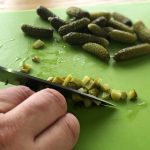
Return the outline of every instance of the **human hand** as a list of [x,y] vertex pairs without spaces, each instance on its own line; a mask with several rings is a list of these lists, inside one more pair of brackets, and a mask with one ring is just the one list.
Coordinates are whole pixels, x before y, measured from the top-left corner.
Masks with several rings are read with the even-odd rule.
[[67,105],[65,100],[63,96],[58,92],[54,90],[50,89],[45,89],[35,93],[28,88],[23,86],[17,86],[6,89],[0,90],[0,150],[71,150],[76,143],[79,135],[79,123],[77,119],[71,114],[67,113]]

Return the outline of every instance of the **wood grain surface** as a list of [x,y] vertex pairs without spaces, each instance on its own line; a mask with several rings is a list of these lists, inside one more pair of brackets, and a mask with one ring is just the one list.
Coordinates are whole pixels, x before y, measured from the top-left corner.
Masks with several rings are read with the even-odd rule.
[[19,10],[26,9],[33,9],[40,5],[43,5],[49,7],[57,7],[72,6],[87,5],[101,3],[111,3],[128,2],[138,2],[149,1],[147,0],[131,0],[133,1],[129,0],[0,0],[0,10],[12,10],[21,9]]

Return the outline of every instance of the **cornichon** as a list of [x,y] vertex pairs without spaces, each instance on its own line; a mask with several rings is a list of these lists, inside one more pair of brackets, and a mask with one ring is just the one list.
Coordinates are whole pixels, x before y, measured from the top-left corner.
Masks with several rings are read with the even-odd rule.
[[81,19],[74,21],[60,27],[58,31],[60,35],[65,35],[71,32],[73,32],[77,31],[82,28],[86,27],[90,22],[91,21],[87,18],[81,18]]
[[124,24],[129,25],[127,26],[132,26],[132,22],[131,19],[130,19],[127,17],[117,12],[113,12],[112,15],[114,19],[118,21],[123,23]]
[[138,37],[142,42],[146,42],[150,43],[150,29],[148,29],[142,21],[139,21],[135,23],[134,26],[134,30],[136,33]]
[[48,18],[51,17],[56,17],[56,15],[51,11],[45,7],[43,6],[39,6],[36,11],[37,11],[37,14],[44,20],[48,21]]
[[150,44],[146,43],[142,44],[141,44],[134,46],[128,47],[121,50],[116,53],[115,52],[114,59],[117,61],[121,61],[126,60],[139,56],[143,55],[148,54],[150,53]]
[[51,24],[54,29],[57,30],[62,26],[66,24],[64,20],[63,20],[58,17],[49,17],[48,20]]
[[106,37],[107,35],[106,31],[102,28],[96,24],[92,23],[91,23],[89,24],[88,25],[88,29],[95,35],[103,37]]
[[111,13],[107,12],[92,12],[91,14],[90,12],[90,16],[91,20],[97,19],[99,17],[103,17],[107,18],[108,21],[111,17]]
[[25,24],[21,26],[21,28],[24,33],[33,37],[40,38],[52,38],[53,34],[53,30],[45,28],[37,27],[26,24]]
[[110,57],[109,53],[102,45],[95,43],[87,43],[83,45],[83,49],[97,56],[101,59],[105,61],[109,61]]
[[116,29],[117,29],[129,32],[133,33],[133,29],[130,27],[116,20],[112,19],[111,18],[108,22],[108,25]]
[[98,43],[104,46],[105,47],[107,47],[109,45],[109,41],[107,39],[92,35],[92,34],[81,33],[75,32],[72,32],[68,33],[69,34],[63,36],[64,41],[66,41],[68,43],[75,45],[83,45],[83,44],[91,42]]
[[107,25],[108,21],[106,18],[107,17],[100,16],[102,17],[99,17],[92,21],[91,23],[99,25],[101,27],[105,27]]
[[108,35],[110,38],[116,41],[124,43],[135,43],[137,41],[137,37],[136,34],[131,33],[124,31],[118,30],[114,30],[110,32],[109,31]]
[[67,15],[70,17],[76,17],[74,18],[79,19],[85,17],[89,18],[90,16],[89,12],[77,7],[69,7],[66,11]]

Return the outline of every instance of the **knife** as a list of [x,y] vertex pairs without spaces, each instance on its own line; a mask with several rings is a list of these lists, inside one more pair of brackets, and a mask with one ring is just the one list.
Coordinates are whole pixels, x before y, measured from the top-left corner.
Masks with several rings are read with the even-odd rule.
[[77,94],[83,97],[85,97],[85,101],[87,99],[94,101],[99,105],[110,106],[110,107],[114,107],[116,106],[112,103],[96,97],[88,94],[82,93],[80,91],[70,88],[66,87],[56,84],[50,82],[27,74],[15,71],[11,69],[3,68],[5,67],[0,66],[0,81],[4,82],[6,84],[19,85],[23,85],[28,87],[34,91],[38,91],[45,88],[50,88],[54,89],[58,91],[63,95],[66,97],[71,96],[73,94]]

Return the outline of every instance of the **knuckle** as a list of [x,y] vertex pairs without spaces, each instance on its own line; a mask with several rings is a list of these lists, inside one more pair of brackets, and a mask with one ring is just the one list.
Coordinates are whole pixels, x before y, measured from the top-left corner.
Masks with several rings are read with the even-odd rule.
[[67,113],[64,119],[64,125],[66,130],[65,131],[67,135],[68,133],[69,138],[72,142],[74,145],[76,143],[79,136],[80,128],[79,122],[78,122],[77,118],[73,115],[68,113],[68,115]]
[[26,98],[33,94],[33,91],[29,88],[25,86],[18,86],[18,91]]
[[67,103],[63,95],[58,92],[58,91],[51,89],[46,89],[45,91],[51,95],[52,96],[51,100],[55,102],[57,106],[59,106],[60,109],[64,111],[67,111]]

